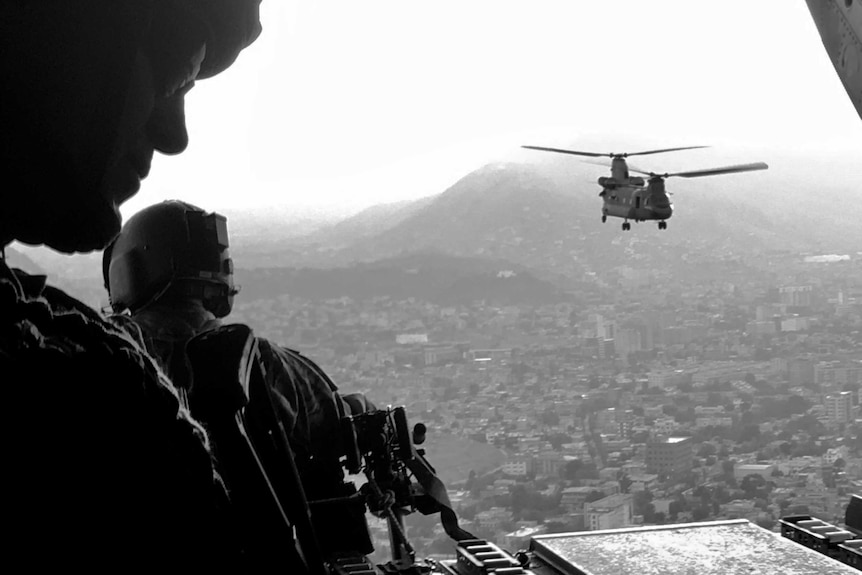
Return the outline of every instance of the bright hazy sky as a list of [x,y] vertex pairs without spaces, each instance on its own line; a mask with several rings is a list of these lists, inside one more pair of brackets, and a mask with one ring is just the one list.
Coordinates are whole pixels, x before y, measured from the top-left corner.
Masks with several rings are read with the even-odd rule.
[[264,0],[261,8],[264,33],[225,74],[199,83],[186,99],[191,146],[181,157],[157,157],[141,192],[124,206],[124,215],[165,198],[181,198],[211,209],[233,210],[250,206],[315,207],[341,210],[439,193],[461,176],[489,161],[528,158],[520,144],[567,146],[585,137],[615,151],[626,138],[649,139],[659,147],[709,144],[717,147],[738,145],[773,151],[798,147],[855,154],[862,149],[862,125],[826,55],[804,0],[560,0],[312,1]]

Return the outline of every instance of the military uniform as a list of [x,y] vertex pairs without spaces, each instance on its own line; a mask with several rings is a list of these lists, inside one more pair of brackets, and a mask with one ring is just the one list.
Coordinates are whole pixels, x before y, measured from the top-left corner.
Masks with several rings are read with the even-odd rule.
[[229,566],[237,557],[231,552],[224,512],[225,495],[212,466],[205,434],[181,406],[172,384],[135,340],[77,300],[45,284],[45,278],[11,270],[0,259],[0,379],[4,385],[6,412],[2,418],[2,517],[7,528],[2,541],[4,562],[36,571],[45,566],[84,566],[94,569],[122,570],[169,564],[181,568],[201,569]]
[[[341,484],[344,476],[339,459],[341,453],[340,418],[350,411],[337,393],[337,387],[313,361],[294,350],[277,345],[263,338],[257,337],[258,343],[267,384],[274,392],[275,407],[296,456],[296,462],[310,499],[331,497]],[[139,327],[147,349],[157,358],[179,388],[188,389],[191,384],[188,364],[184,352],[185,344],[195,335],[217,328],[221,323],[217,320],[202,320],[193,309],[185,311],[175,303],[167,310],[157,302],[136,314],[132,324]]]

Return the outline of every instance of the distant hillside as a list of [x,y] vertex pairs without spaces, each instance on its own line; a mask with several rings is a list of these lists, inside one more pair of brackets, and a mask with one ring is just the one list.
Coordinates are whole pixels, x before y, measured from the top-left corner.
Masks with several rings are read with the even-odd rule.
[[515,251],[526,242],[552,244],[560,235],[553,225],[558,215],[577,212],[577,206],[573,199],[559,195],[553,184],[529,168],[511,164],[490,165],[470,173],[423,208],[399,224],[345,250],[350,257],[358,259],[371,259],[383,255],[415,250],[434,249],[463,256],[476,256],[507,259],[506,254]]
[[235,260],[249,267],[283,266],[284,262],[302,259],[302,251],[293,251],[293,247],[304,245],[305,241],[301,239],[321,229],[344,220],[349,214],[299,207],[294,208],[288,205],[281,205],[264,208],[213,210],[227,216],[232,254]]
[[509,261],[533,268],[544,260],[550,267],[566,263],[555,259],[559,256],[553,248],[561,234],[568,234],[584,220],[577,215],[581,208],[575,198],[560,195],[552,182],[542,179],[533,168],[507,164],[488,166],[469,174],[443,193],[432,198],[395,225],[379,230],[377,234],[359,238],[351,245],[343,247],[321,245],[302,253],[303,259],[286,264],[326,267],[347,265],[357,262],[367,262],[415,252],[432,251],[458,256]]
[[243,301],[272,298],[285,293],[313,300],[334,299],[344,297],[361,300],[379,297],[398,299],[415,298],[444,305],[468,304],[480,299],[499,305],[540,304],[558,302],[563,296],[555,286],[539,279],[521,267],[504,262],[454,257],[437,253],[424,252],[406,256],[334,269],[294,268],[238,269],[236,273],[237,280],[243,287],[241,295]]
[[366,237],[372,236],[396,226],[432,202],[434,197],[416,199],[373,206],[366,209],[353,216],[329,226],[323,227],[297,240],[303,244],[323,246],[327,249],[337,249],[347,247]]
[[[538,277],[569,289],[586,289],[583,278],[622,266],[649,267],[671,275],[683,269],[688,277],[696,277],[703,262],[729,258],[749,260],[749,268],[756,274],[760,254],[772,252],[810,253],[851,248],[862,241],[862,232],[853,223],[862,217],[862,204],[847,201],[838,212],[826,198],[850,198],[853,192],[838,181],[803,174],[807,164],[782,158],[768,171],[687,180],[676,178],[668,179],[668,189],[674,194],[675,212],[667,231],[659,231],[654,221],[641,223],[625,234],[620,229],[621,220],[612,218],[605,224],[600,223],[601,203],[595,178],[606,173],[607,168],[586,165],[574,158],[553,156],[536,163],[496,163],[472,171],[441,194],[399,212],[396,218],[368,217],[375,225],[359,225],[361,218],[344,227],[356,226],[359,232],[329,242],[320,234],[318,244],[282,250],[270,265],[321,267],[343,266],[430,250],[455,256],[509,261],[530,270]],[[663,164],[673,169],[733,164],[729,159],[687,159]],[[704,271],[705,279],[723,277],[710,262]]]

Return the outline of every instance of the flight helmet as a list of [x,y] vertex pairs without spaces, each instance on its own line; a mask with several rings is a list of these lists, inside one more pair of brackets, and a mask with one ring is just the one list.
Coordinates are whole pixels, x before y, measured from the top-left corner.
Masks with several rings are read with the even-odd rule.
[[161,298],[197,298],[217,317],[224,317],[230,313],[236,290],[233,283],[233,264],[228,251],[229,243],[225,216],[215,213],[208,213],[196,206],[178,200],[170,200],[148,207],[132,216],[103,254],[103,277],[113,310],[118,313],[128,311],[134,313]]

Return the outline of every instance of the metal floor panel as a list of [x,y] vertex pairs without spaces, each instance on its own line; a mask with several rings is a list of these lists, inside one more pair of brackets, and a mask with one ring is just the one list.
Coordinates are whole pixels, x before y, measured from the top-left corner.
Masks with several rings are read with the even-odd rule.
[[738,520],[656,526],[537,536],[531,541],[531,552],[554,571],[566,575],[860,575],[858,570],[757,526],[744,519]]

